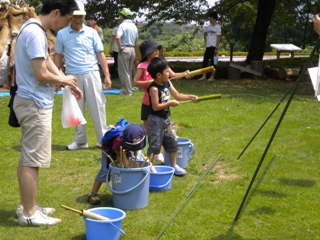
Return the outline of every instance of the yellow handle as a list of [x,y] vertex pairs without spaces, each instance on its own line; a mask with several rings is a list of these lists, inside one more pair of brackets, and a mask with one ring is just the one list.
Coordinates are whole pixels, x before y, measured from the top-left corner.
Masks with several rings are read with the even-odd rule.
[[79,213],[81,215],[82,215],[82,211],[76,209],[63,205],[60,206],[68,210],[70,210],[74,212]]

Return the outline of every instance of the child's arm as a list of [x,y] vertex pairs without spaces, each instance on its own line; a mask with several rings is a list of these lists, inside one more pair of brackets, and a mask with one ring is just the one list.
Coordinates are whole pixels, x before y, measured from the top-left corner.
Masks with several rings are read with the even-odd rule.
[[154,81],[152,80],[142,81],[140,80],[142,75],[144,71],[145,70],[141,68],[137,68],[136,73],[133,79],[133,86],[136,87],[141,87],[148,86]]
[[170,94],[177,100],[194,100],[196,103],[196,100],[199,98],[195,95],[187,94],[180,93],[176,90],[171,82],[170,83]]
[[178,106],[179,104],[180,103],[175,100],[168,100],[167,102],[163,103],[159,103],[158,90],[156,87],[151,87],[149,91],[149,95],[151,99],[152,109],[155,111],[159,111],[163,109],[167,108],[171,106],[174,107],[174,106]]
[[183,78],[184,77],[187,79],[192,78],[187,74],[189,74],[189,70],[187,70],[183,72],[175,73],[170,67],[169,73],[169,77],[171,78],[175,77],[174,78],[180,77],[179,79]]

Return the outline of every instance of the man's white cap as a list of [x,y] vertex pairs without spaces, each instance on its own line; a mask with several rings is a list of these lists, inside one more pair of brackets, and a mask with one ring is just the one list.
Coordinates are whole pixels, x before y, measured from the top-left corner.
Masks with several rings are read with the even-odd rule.
[[80,1],[76,1],[79,10],[75,10],[73,13],[73,15],[80,15],[85,16],[86,14],[84,6],[84,3]]

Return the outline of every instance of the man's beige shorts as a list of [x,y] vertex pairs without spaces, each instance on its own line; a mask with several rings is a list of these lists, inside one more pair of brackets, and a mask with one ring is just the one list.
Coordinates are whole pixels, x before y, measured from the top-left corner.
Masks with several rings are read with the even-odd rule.
[[16,95],[14,101],[14,110],[16,114],[18,120],[20,124],[21,138],[21,151],[20,160],[23,166],[34,167],[49,168],[51,160],[51,137],[52,131],[51,127],[52,117],[52,108],[47,109],[43,109],[38,107],[33,100],[21,98]]

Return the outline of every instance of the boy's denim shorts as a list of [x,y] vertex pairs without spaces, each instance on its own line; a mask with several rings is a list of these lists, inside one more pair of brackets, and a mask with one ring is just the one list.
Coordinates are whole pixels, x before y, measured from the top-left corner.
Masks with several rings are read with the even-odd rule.
[[150,114],[148,117],[148,137],[149,147],[147,153],[149,155],[153,154],[155,155],[159,154],[161,149],[161,144],[167,152],[172,152],[177,151],[178,144],[176,138],[171,129],[170,122],[170,118],[166,118],[166,119]]
[[95,180],[99,182],[106,182],[106,178],[107,174],[110,169],[109,170],[108,165],[107,156],[103,153],[102,152],[101,167],[97,175],[96,176]]

